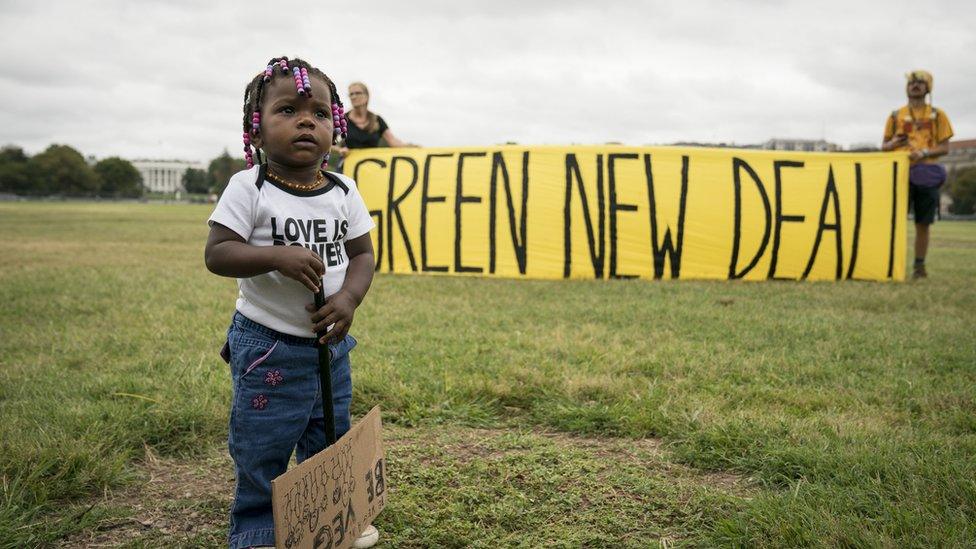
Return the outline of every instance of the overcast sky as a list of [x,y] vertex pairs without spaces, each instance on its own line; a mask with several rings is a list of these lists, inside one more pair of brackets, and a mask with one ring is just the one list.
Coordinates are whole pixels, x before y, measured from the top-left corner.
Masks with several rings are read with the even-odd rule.
[[934,103],[949,115],[958,139],[976,137],[976,1],[945,2],[861,1],[637,2],[546,0],[331,2],[62,1],[58,2],[0,0],[0,144],[17,144],[33,155],[52,143],[65,143],[96,157],[211,159],[226,148],[240,157],[243,86],[274,56],[302,57],[332,76],[344,96],[347,83],[362,79],[371,89],[370,109],[382,115],[399,138],[425,146],[488,145],[513,141],[523,144],[662,144],[680,141],[755,143],[774,137],[826,139],[844,145],[878,141],[887,113],[905,102],[903,73],[917,67],[934,72]]

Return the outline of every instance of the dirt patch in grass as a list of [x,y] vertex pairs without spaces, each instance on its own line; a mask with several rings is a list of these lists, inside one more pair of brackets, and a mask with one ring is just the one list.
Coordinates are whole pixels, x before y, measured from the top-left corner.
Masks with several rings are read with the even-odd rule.
[[[192,459],[160,458],[149,449],[138,466],[140,481],[121,490],[107,492],[101,497],[82,505],[100,510],[107,516],[94,528],[77,534],[62,542],[65,547],[106,547],[156,545],[164,544],[181,547],[220,546],[225,543],[227,519],[234,489],[233,464],[221,444]],[[388,458],[435,467],[445,461],[495,463],[547,451],[555,455],[572,454],[585,461],[599,464],[591,473],[612,485],[617,470],[639,464],[651,473],[674,478],[676,482],[717,490],[735,497],[748,497],[754,489],[748,479],[726,472],[702,472],[668,460],[661,440],[581,437],[539,430],[512,430],[430,426],[419,428],[387,426],[384,432]],[[612,486],[612,499],[644,500],[646,494],[631,494]],[[460,485],[466,484],[463,478],[453,479]],[[521,473],[512,471],[516,478]]]
[[222,447],[215,447],[202,456],[190,459],[160,458],[148,448],[142,461],[137,467],[142,481],[117,491],[107,491],[100,499],[87,503],[108,511],[109,518],[99,522],[96,528],[73,536],[64,542],[65,547],[113,547],[140,542],[152,545],[165,543],[177,546],[193,546],[202,541],[222,542],[222,537],[227,525],[227,511],[231,504],[234,487],[233,464]]

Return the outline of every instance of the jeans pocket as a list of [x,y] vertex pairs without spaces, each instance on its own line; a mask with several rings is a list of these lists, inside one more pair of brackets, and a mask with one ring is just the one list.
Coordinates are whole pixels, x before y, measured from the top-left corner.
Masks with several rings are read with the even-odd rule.
[[274,340],[260,340],[242,339],[240,342],[240,347],[243,352],[239,353],[242,359],[237,365],[237,374],[238,379],[242,379],[252,372],[268,359],[274,352],[281,342]]
[[331,355],[331,361],[335,362],[348,354],[358,343],[356,339],[347,333],[343,340],[329,346],[329,348]]

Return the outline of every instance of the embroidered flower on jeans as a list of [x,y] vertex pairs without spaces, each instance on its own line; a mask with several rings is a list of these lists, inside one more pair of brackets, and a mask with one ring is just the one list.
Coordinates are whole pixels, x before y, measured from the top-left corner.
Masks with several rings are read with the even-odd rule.
[[283,377],[280,370],[276,369],[267,372],[265,377],[264,382],[265,383],[272,386],[272,387],[276,386],[282,382]]
[[268,403],[268,400],[266,396],[262,394],[259,394],[252,399],[251,404],[254,409],[259,410],[264,410]]

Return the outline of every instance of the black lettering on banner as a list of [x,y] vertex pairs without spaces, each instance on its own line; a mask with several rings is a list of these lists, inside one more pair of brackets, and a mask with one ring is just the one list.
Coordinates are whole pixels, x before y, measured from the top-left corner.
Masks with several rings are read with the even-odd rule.
[[640,157],[635,153],[610,153],[608,157],[609,210],[609,229],[610,247],[609,278],[620,278],[624,279],[633,278],[637,278],[637,274],[618,274],[617,269],[617,211],[638,211],[637,205],[619,203],[617,199],[615,169],[615,163],[617,159],[631,159],[636,160]]
[[644,154],[644,161],[650,213],[651,237],[651,242],[654,265],[654,278],[659,279],[663,278],[665,256],[667,256],[670,264],[670,273],[672,280],[680,277],[680,265],[683,246],[683,232],[688,183],[689,156],[682,155],[681,187],[679,205],[679,214],[677,230],[677,245],[674,244],[669,226],[665,228],[663,240],[659,246],[658,241],[657,212],[652,169],[651,154]]
[[803,222],[806,216],[798,215],[783,215],[782,210],[782,181],[781,168],[797,168],[805,166],[803,162],[795,161],[774,161],[775,185],[775,206],[776,210],[775,225],[773,236],[773,245],[770,265],[767,277],[768,279],[789,280],[785,278],[777,278],[775,273],[777,265],[782,223],[787,222]]
[[[836,248],[836,265],[835,280],[840,280],[842,275],[843,259],[841,215],[839,200],[833,174],[832,165],[829,165],[828,178],[819,218],[819,223],[811,255],[807,265],[800,279],[806,280],[814,265],[824,230],[831,230],[835,232]],[[831,224],[825,223],[829,200],[833,199],[835,221]]]
[[375,218],[376,230],[376,250],[374,270],[378,272],[382,263],[383,253],[384,232],[383,221],[384,221],[383,210],[377,210],[369,210],[370,217]]
[[572,182],[574,172],[579,191],[586,230],[590,257],[594,270],[595,278],[602,280],[605,255],[605,217],[603,171],[603,154],[596,154],[598,227],[599,231],[599,243],[595,242],[594,231],[589,211],[589,207],[581,173],[575,153],[568,153],[565,158],[566,174],[566,189],[564,207],[564,278],[569,278],[571,269],[571,210]]
[[[768,244],[770,235],[771,209],[768,195],[761,180],[758,175],[746,161],[737,157],[733,157],[734,205],[734,226],[732,254],[729,267],[729,279],[741,279],[754,268],[763,254]],[[764,233],[760,246],[748,265],[742,270],[737,273],[736,269],[741,242],[741,172],[744,168],[754,182],[763,202],[764,214]]]
[[855,162],[855,195],[856,199],[855,222],[853,237],[851,257],[846,276],[847,279],[852,279],[857,259],[859,246],[859,237],[861,225],[862,205],[862,186],[861,163]]
[[465,157],[482,157],[487,156],[487,152],[475,152],[471,153],[459,153],[456,180],[455,211],[454,272],[463,273],[481,273],[484,269],[481,267],[473,267],[461,265],[461,229],[462,225],[461,210],[462,203],[481,203],[482,199],[480,196],[469,196],[463,195],[463,166]]
[[428,154],[425,159],[424,164],[421,198],[420,223],[421,270],[424,272],[448,272],[448,265],[436,266],[428,264],[427,233],[427,213],[428,203],[446,202],[446,196],[429,196],[429,180],[431,159],[439,157],[453,157],[453,153],[440,153],[436,154]]
[[380,159],[370,158],[366,158],[359,161],[353,168],[352,173],[352,177],[354,181],[359,181],[358,173],[360,168],[363,164],[369,163],[373,163],[377,164],[381,168],[386,168],[386,163]]
[[[393,231],[393,220],[395,216],[406,250],[412,271],[417,272],[417,266],[399,207],[401,202],[406,198],[416,185],[418,177],[418,167],[416,161],[409,157],[395,156],[391,158],[390,168],[387,211],[387,220],[388,266],[390,272],[394,272],[393,249],[392,241]],[[413,169],[412,178],[406,190],[398,197],[394,198],[394,187],[397,164],[400,161],[408,163]]]
[[505,191],[510,233],[520,274],[525,274],[527,266],[527,203],[529,188],[528,166],[529,152],[525,150],[522,157],[522,183],[521,206],[519,221],[517,226],[513,195],[508,172],[501,152],[493,153],[490,184],[489,233],[489,273],[495,273],[496,267],[496,218],[498,173],[501,172]]
[[898,161],[892,163],[893,168],[892,189],[892,209],[889,252],[889,260],[887,274],[888,279],[893,278],[894,252],[897,217],[898,166]]
[[[384,238],[385,234],[383,225],[384,221],[384,209],[373,209],[369,211],[371,217],[375,218],[376,228],[376,252],[375,256],[376,264],[374,270],[378,271],[382,263]],[[376,164],[381,168],[386,168],[386,163],[379,159],[371,158],[367,158],[357,162],[352,171],[352,176],[355,181],[359,182],[358,173],[360,168],[363,164],[370,163]]]

